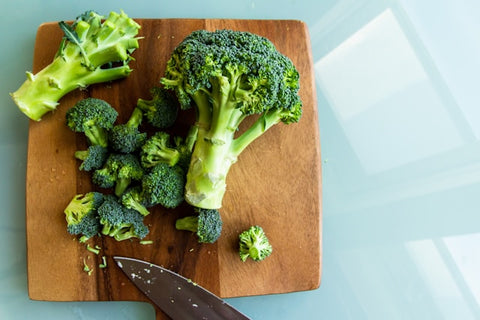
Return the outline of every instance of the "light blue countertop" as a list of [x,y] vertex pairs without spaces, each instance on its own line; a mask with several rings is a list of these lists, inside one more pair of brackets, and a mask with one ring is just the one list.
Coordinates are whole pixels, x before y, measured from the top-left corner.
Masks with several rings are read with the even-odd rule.
[[480,2],[473,0],[307,0],[169,1],[85,0],[81,1],[49,0],[3,0],[0,23],[2,55],[1,71],[0,164],[0,319],[154,319],[154,309],[148,303],[120,302],[42,302],[29,300],[27,290],[25,227],[25,179],[28,120],[15,106],[9,96],[24,80],[24,72],[31,68],[36,30],[42,22],[67,20],[90,8],[104,14],[122,9],[136,18],[229,18],[296,19],[306,21],[310,31],[315,71],[321,140],[323,193],[323,269],[321,286],[317,290],[286,294],[228,299],[229,302],[254,319],[372,319],[377,320],[480,319],[480,80]]

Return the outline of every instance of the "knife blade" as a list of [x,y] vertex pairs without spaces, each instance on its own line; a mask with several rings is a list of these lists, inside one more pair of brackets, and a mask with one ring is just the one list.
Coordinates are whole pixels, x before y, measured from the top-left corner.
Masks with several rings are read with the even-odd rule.
[[136,286],[140,290],[164,312],[174,320],[179,319],[185,320],[192,319],[242,319],[250,319],[245,315],[211,292],[179,274],[167,269],[149,262],[127,257],[114,256],[113,258],[117,265]]

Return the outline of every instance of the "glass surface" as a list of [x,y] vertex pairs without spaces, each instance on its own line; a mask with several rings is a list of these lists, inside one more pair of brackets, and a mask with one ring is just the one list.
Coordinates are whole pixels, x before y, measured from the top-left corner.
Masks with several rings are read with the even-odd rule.
[[323,208],[323,274],[320,288],[312,291],[254,297],[228,299],[229,302],[254,319],[436,319],[480,319],[480,213],[480,83],[480,2],[473,0],[418,1],[412,0],[355,0],[301,1],[297,0],[229,1],[101,1],[17,0],[2,2],[3,16],[0,22],[2,53],[0,78],[2,114],[0,118],[0,217],[0,253],[0,319],[154,319],[154,310],[149,304],[132,302],[42,302],[29,300],[27,291],[24,204],[28,120],[16,109],[8,94],[22,83],[25,71],[31,68],[36,28],[43,22],[69,19],[89,8],[104,13],[123,8],[130,16],[142,18],[206,18],[298,19],[307,22],[311,36],[318,103],[322,158]]

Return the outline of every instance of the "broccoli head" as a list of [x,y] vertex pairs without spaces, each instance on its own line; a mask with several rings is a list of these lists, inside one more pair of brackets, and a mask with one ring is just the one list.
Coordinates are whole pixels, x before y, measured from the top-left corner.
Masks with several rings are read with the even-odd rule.
[[211,209],[195,208],[197,215],[184,217],[176,220],[176,224],[175,225],[177,230],[183,230],[190,231],[196,233],[198,238],[198,242],[203,243],[214,243],[220,237],[223,223],[219,211],[216,209]]
[[108,149],[102,146],[98,145],[91,145],[85,150],[79,150],[74,153],[75,158],[82,160],[82,162],[79,167],[80,170],[89,171],[101,168],[106,160],[108,156]]
[[141,26],[123,12],[118,13],[112,12],[106,18],[92,11],[88,11],[83,14],[79,15],[72,25],[60,21],[59,26],[65,33],[58,50],[52,62],[36,74],[27,71],[27,79],[15,92],[11,93],[12,98],[22,112],[33,120],[40,120],[45,113],[55,110],[61,98],[68,93],[78,88],[83,88],[96,83],[106,82],[126,77],[133,71],[128,64],[132,58],[131,55],[139,45],[137,34]]
[[170,139],[170,135],[167,133],[162,131],[158,131],[146,140],[141,149],[140,155],[141,159],[141,164],[146,168],[154,167],[156,165],[160,163],[166,163],[171,166],[173,166],[178,162],[180,158],[180,154],[172,145]]
[[177,119],[178,113],[178,104],[173,93],[161,87],[153,87],[151,90],[152,99],[148,100],[139,98],[137,101],[137,107],[143,111],[148,122],[154,127],[158,129],[165,129],[171,127]]
[[144,142],[147,136],[146,132],[140,132],[139,127],[142,121],[143,114],[141,110],[135,107],[130,117],[126,124],[119,124],[113,127],[109,134],[109,144],[112,149],[117,152],[126,153],[131,153],[137,150]]
[[108,147],[108,130],[112,129],[119,113],[107,102],[101,99],[93,98],[86,98],[79,101],[66,112],[66,124],[73,132],[83,132],[87,138],[90,145],[99,145],[103,147]]
[[185,177],[184,171],[179,166],[170,166],[165,163],[160,163],[155,166],[146,174],[144,176],[142,180],[142,188],[147,206],[153,206],[159,204],[166,208],[174,208],[181,204],[184,199]]
[[259,261],[263,260],[267,257],[272,253],[272,248],[266,235],[263,229],[259,226],[252,226],[247,230],[243,231],[239,236],[239,251],[240,257],[242,261],[246,261],[249,257],[255,261]]
[[67,223],[67,231],[71,234],[76,235],[80,235],[85,238],[91,238],[100,232],[100,225],[97,213],[98,209],[103,202],[104,198],[102,194],[97,192],[87,192],[89,193],[75,195],[64,210]]
[[[198,135],[193,151],[187,177],[185,199],[192,206],[210,209],[220,208],[226,188],[226,179],[228,171],[239,155],[247,146],[274,125],[280,122],[287,124],[298,122],[302,113],[302,103],[298,94],[299,86],[299,74],[291,60],[280,53],[269,39],[251,33],[224,29],[215,31],[198,30],[191,33],[176,47],[167,63],[165,74],[160,81],[166,89],[174,90],[182,109],[194,108],[196,112],[196,125],[198,129]],[[248,116],[255,116],[254,121],[243,131],[239,131],[239,126]]]
[[121,202],[126,208],[133,209],[137,211],[144,216],[148,215],[150,213],[146,207],[143,192],[140,186],[135,186],[127,189],[121,196]]

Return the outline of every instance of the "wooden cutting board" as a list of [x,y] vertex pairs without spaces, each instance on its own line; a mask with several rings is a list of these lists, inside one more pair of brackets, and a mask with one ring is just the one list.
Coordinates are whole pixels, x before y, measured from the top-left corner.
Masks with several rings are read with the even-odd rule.
[[[30,121],[29,132],[26,196],[26,220],[28,264],[28,286],[30,298],[36,300],[63,301],[147,301],[114,264],[111,256],[121,255],[143,259],[166,267],[183,275],[222,297],[231,297],[282,293],[315,289],[320,285],[321,265],[321,176],[319,130],[311,48],[307,27],[303,22],[288,20],[154,19],[136,19],[142,27],[138,35],[144,37],[140,42],[140,48],[134,52],[133,73],[126,79],[110,83],[91,86],[86,90],[73,92],[63,98],[57,110],[47,115],[39,122]],[[214,30],[223,28],[253,32],[267,37],[277,46],[278,50],[292,59],[301,75],[301,95],[304,105],[303,117],[298,124],[286,125],[280,124],[272,128],[244,151],[230,171],[227,182],[227,191],[221,211],[224,222],[222,237],[214,244],[198,244],[194,234],[174,230],[176,218],[190,214],[188,206],[184,205],[173,211],[156,207],[146,219],[151,231],[146,240],[153,240],[153,244],[143,245],[136,241],[117,242],[108,238],[97,238],[89,242],[91,246],[97,245],[101,248],[100,255],[93,254],[67,233],[63,210],[73,196],[93,190],[89,174],[78,170],[79,162],[73,158],[74,151],[86,147],[84,135],[71,132],[65,125],[65,112],[77,101],[90,96],[106,100],[119,111],[118,122],[125,122],[138,98],[150,98],[149,89],[158,84],[170,54],[176,45],[189,33],[198,29]],[[239,233],[254,224],[262,225],[274,249],[273,254],[262,262],[240,261],[237,250]],[[34,74],[52,61],[62,35],[56,23],[46,23],[39,27],[36,40],[33,67]],[[181,112],[176,129],[179,133],[185,133],[192,115],[188,112]],[[84,260],[94,271],[89,275],[83,271]],[[103,255],[107,260],[107,268],[99,268]],[[159,310],[157,319],[165,317]]]

